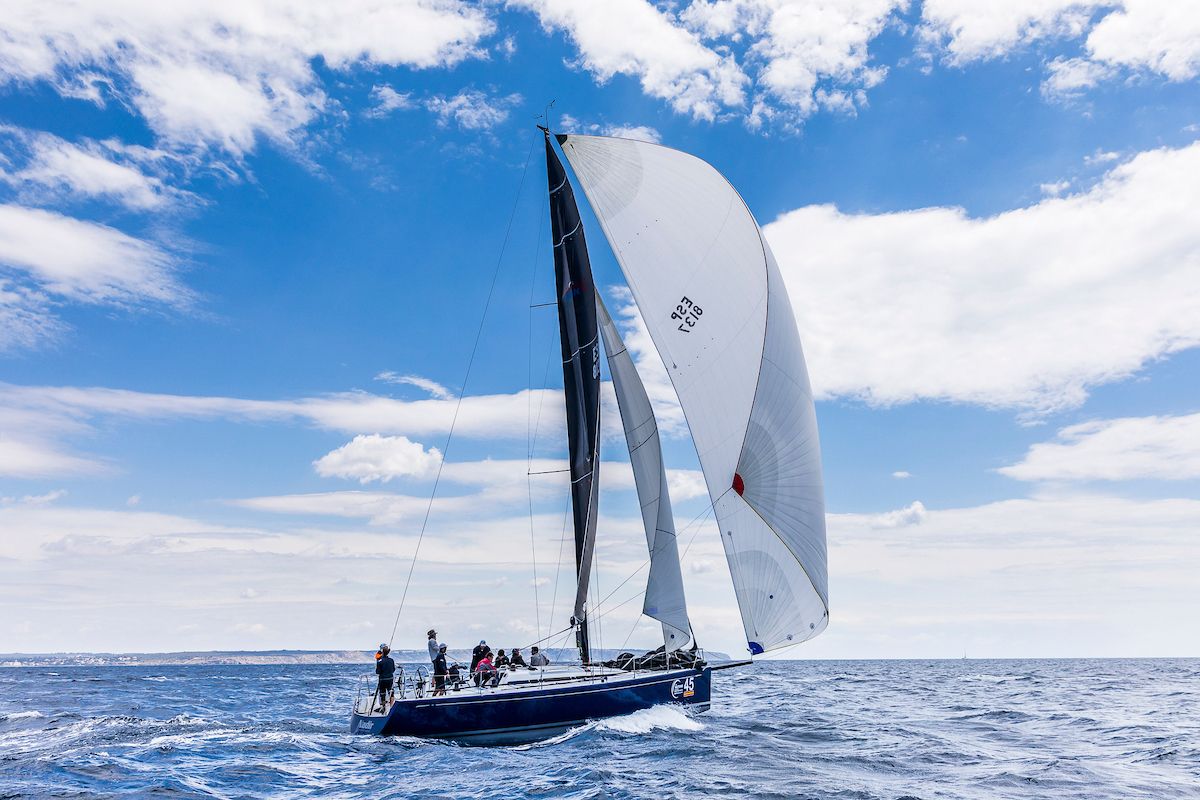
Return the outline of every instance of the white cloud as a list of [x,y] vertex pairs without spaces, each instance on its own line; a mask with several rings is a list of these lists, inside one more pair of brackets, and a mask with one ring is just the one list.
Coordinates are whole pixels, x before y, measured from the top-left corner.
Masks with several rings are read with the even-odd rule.
[[1200,501],[1188,499],[1134,500],[1091,494],[1049,494],[970,507],[927,510],[919,526],[880,528],[873,514],[830,514],[830,569],[835,597],[829,631],[805,647],[806,657],[849,657],[866,652],[887,653],[892,657],[956,657],[968,648],[972,656],[1012,657],[1192,654],[1200,647],[1200,637],[1189,622],[1200,610],[1194,579],[1200,558],[1194,535],[1200,520]]
[[[1200,612],[1194,581],[1200,555],[1194,543],[1200,500],[1143,501],[1090,495],[1046,495],[964,508],[926,509],[919,524],[880,526],[880,519],[911,516],[913,506],[886,514],[830,514],[829,524],[834,600],[830,630],[802,650],[805,657],[957,657],[968,646],[972,656],[1135,655],[1190,654],[1200,645],[1188,621]],[[0,537],[0,605],[17,609],[29,628],[0,617],[0,650],[76,650],[219,649],[239,640],[227,632],[238,623],[261,624],[279,638],[257,646],[349,647],[357,642],[347,620],[390,618],[395,612],[394,573],[414,551],[413,525],[319,528],[289,519],[277,531],[255,526],[222,525],[152,512],[51,505],[0,505],[0,529],[21,535]],[[399,640],[417,648],[432,619],[446,640],[464,642],[471,625],[484,625],[488,638],[524,643],[536,637],[509,625],[515,617],[526,627],[534,619],[529,521],[524,515],[472,517],[473,499],[452,523],[439,510],[424,541]],[[707,646],[738,653],[741,633],[717,534],[705,528],[693,541],[684,565],[693,620]],[[603,586],[614,586],[646,559],[639,519],[603,519]],[[557,565],[563,516],[561,510],[534,517],[540,579],[570,581],[570,555]],[[549,593],[540,593],[543,631],[568,613],[561,596],[556,614],[548,613]],[[620,629],[629,629],[641,604],[629,603],[624,618]],[[471,589],[496,587],[476,603]],[[77,609],[67,620],[60,615],[64,601]],[[248,598],[255,604],[252,620],[245,617]],[[329,508],[351,500],[328,499]],[[412,499],[421,513],[425,499]]]
[[1078,97],[1089,89],[1112,76],[1112,70],[1106,66],[1083,58],[1057,58],[1047,65],[1048,74],[1041,87],[1042,96],[1049,100],[1064,101]]
[[64,489],[58,489],[39,495],[28,495],[17,498],[12,498],[8,497],[0,498],[0,503],[7,504],[18,503],[28,506],[42,506],[51,504],[64,497],[69,493]]
[[426,477],[435,473],[442,459],[440,451],[435,448],[425,449],[419,442],[414,442],[403,436],[381,436],[377,434],[355,436],[351,441],[313,462],[317,473],[325,477],[337,477],[355,479],[364,484],[379,481],[385,483],[396,477]]
[[193,294],[177,281],[178,259],[159,246],[101,224],[83,221],[56,212],[0,203],[0,351],[35,347],[60,335],[65,328],[52,311],[55,304],[63,300],[120,306],[130,308],[151,304],[188,305]]
[[641,125],[608,125],[603,128],[603,135],[621,138],[625,138],[654,143],[660,143],[662,139],[660,132],[651,126]]
[[1062,195],[1065,191],[1069,189],[1071,185],[1071,181],[1067,180],[1039,184],[1041,192],[1044,196],[1056,197]]
[[1000,57],[1015,48],[1036,40],[1051,37],[1077,38],[1085,32],[1095,10],[1113,5],[1109,0],[1008,0],[998,3],[981,3],[974,0],[925,0],[922,6],[922,35],[930,40],[942,43],[952,63],[960,64],[979,59]]
[[134,210],[156,210],[191,195],[167,186],[161,175],[149,174],[147,168],[162,172],[164,166],[177,160],[165,152],[123,145],[113,140],[99,142],[88,140],[73,144],[49,133],[25,130],[9,126],[0,126],[0,138],[6,147],[9,160],[18,153],[25,156],[20,168],[5,170],[0,164],[0,179],[37,202],[44,196],[48,199],[98,198],[115,202]]
[[912,477],[911,473],[907,471],[895,471],[891,474],[893,478],[902,480]]
[[189,293],[175,279],[176,260],[158,246],[97,223],[87,222],[53,212],[11,205],[0,205],[0,266],[25,273],[45,291],[79,301],[127,304],[143,302],[181,303],[189,299]]
[[94,474],[105,471],[103,465],[95,460],[73,455],[34,437],[24,438],[14,438],[11,433],[0,434],[0,477],[21,478],[36,478]]
[[1200,8],[1193,3],[1156,0],[1124,0],[1121,8],[1103,17],[1088,35],[1087,48],[1093,59],[1107,64],[1158,73],[1174,81],[1190,80],[1200,74]]
[[447,387],[433,380],[416,375],[401,375],[391,371],[383,371],[375,376],[375,380],[393,384],[410,385],[426,391],[432,398],[446,400],[456,397]]
[[399,93],[391,86],[385,84],[373,86],[369,96],[373,105],[365,112],[366,116],[374,118],[383,118],[388,116],[396,110],[406,110],[414,108],[417,104],[413,101],[411,93]]
[[446,66],[483,55],[479,42],[495,29],[485,9],[455,0],[405,0],[384,4],[363,0],[331,4],[292,4],[279,0],[155,3],[127,0],[99,3],[77,0],[59,3],[19,0],[9,4],[0,26],[0,81],[50,81],[62,94],[102,101],[106,93],[116,93],[137,108],[160,137],[177,146],[214,146],[239,156],[253,148],[258,135],[289,143],[302,128],[331,105],[311,65],[318,58],[335,71],[357,64],[404,66],[419,68]]
[[927,511],[924,505],[919,501],[915,501],[908,506],[903,508],[869,516],[869,523],[871,527],[884,529],[891,528],[898,528],[919,525],[927,518]]
[[785,214],[764,228],[788,284],[798,319],[815,388],[820,397],[851,396],[877,404],[907,403],[921,398],[1039,410],[1079,404],[1091,387],[1132,375],[1148,361],[1200,344],[1200,229],[1194,224],[1200,200],[1200,143],[1181,149],[1148,151],[1115,168],[1089,190],[981,219],[968,217],[961,209],[939,208],[884,214],[845,214],[830,206],[811,206]]
[[[9,475],[29,477],[103,472],[103,462],[66,452],[60,441],[87,433],[98,420],[175,420],[179,419],[298,423],[346,433],[415,436],[447,433],[457,401],[432,399],[408,401],[360,392],[354,392],[286,400],[257,400],[227,397],[170,395],[91,387],[30,387],[0,383],[0,420],[10,443],[0,466]],[[561,391],[541,390],[492,395],[477,395],[464,398],[456,426],[457,435],[467,438],[498,439],[525,439],[530,405],[543,404],[544,425],[563,425]]]
[[782,0],[697,0],[681,15],[684,21],[710,39],[721,39],[729,46],[748,36],[750,42],[745,61],[758,65],[750,120],[753,125],[771,119],[782,109],[787,116],[804,118],[821,108],[847,113],[866,102],[865,92],[885,78],[886,68],[872,65],[868,46],[894,18],[894,14],[908,6],[907,0],[825,0],[815,3],[798,3]]
[[656,128],[647,125],[589,122],[585,122],[569,114],[562,114],[559,118],[557,130],[568,133],[589,134],[594,134],[639,140],[654,143],[661,143],[661,134]]
[[493,97],[481,91],[473,89],[465,89],[450,97],[442,96],[434,96],[425,101],[426,108],[438,118],[439,124],[445,126],[452,122],[464,130],[490,130],[507,120],[512,109],[523,101],[520,94]]
[[673,15],[644,0],[510,0],[510,5],[525,8],[537,14],[544,28],[550,31],[565,31],[580,53],[579,64],[603,83],[619,74],[638,79],[646,94],[666,101],[675,111],[703,119],[714,119],[724,107],[741,105],[744,101],[743,86],[747,80],[732,57],[703,45],[698,36],[679,25]]
[[963,64],[975,60],[1002,57],[1013,50],[1039,40],[1051,38],[1084,39],[1084,57],[1055,59],[1050,65],[1051,73],[1042,92],[1051,99],[1068,97],[1125,71],[1154,73],[1173,81],[1190,80],[1200,73],[1200,10],[1192,3],[1163,2],[1159,0],[1011,0],[1001,3],[980,3],[973,0],[926,0],[922,9],[921,34],[931,46],[944,48],[950,63]]
[[1098,149],[1091,155],[1085,157],[1084,161],[1085,165],[1090,166],[1100,165],[1116,161],[1120,159],[1120,153],[1112,151],[1105,151]]
[[33,348],[44,342],[60,337],[65,326],[51,313],[49,299],[46,294],[30,287],[15,284],[0,277],[0,353]]
[[1019,463],[1002,468],[998,471],[1015,479],[1027,481],[1060,481],[1157,479],[1164,480],[1190,480],[1200,478],[1200,414],[1179,416],[1155,416],[1100,420],[1071,426],[1058,430],[1056,441],[1034,444]]

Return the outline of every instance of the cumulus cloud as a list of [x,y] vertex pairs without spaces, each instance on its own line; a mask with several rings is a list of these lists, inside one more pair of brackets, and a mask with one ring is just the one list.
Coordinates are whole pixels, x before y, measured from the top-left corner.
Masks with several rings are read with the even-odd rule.
[[452,96],[434,96],[425,101],[426,108],[437,117],[439,124],[445,126],[453,123],[463,130],[480,131],[490,130],[508,119],[512,109],[522,102],[521,94],[510,94],[506,96],[492,96],[475,89],[465,89]]
[[1192,415],[1136,417],[1092,421],[1063,428],[1057,432],[1056,441],[1034,444],[1019,463],[999,469],[1000,473],[1022,481],[1080,481],[1095,480],[1112,481],[1142,479],[1187,480],[1200,478],[1200,413]]
[[895,471],[891,473],[893,478],[901,480],[910,478],[912,476],[910,472],[901,470],[902,471]]
[[1000,57],[1015,48],[1048,37],[1079,37],[1085,32],[1095,10],[1113,5],[1109,0],[1013,0],[1001,3],[981,3],[970,0],[926,0],[922,5],[921,35],[944,46],[950,62],[960,64],[981,59]]
[[1149,361],[1200,344],[1200,231],[1195,224],[1195,209],[1200,203],[1200,143],[1187,147],[1146,152],[1113,169],[1090,189],[986,218],[971,218],[959,208],[934,208],[886,214],[845,214],[830,206],[812,206],[786,213],[764,228],[779,262],[796,310],[816,392],[822,397],[847,396],[882,405],[929,399],[1038,410],[1078,405],[1092,387],[1131,375]]
[[358,64],[422,68],[446,66],[483,55],[480,42],[495,29],[484,8],[456,0],[406,0],[385,4],[359,0],[335,4],[291,4],[279,1],[146,3],[138,0],[98,3],[76,0],[59,3],[20,0],[9,4],[0,26],[0,82],[48,81],[64,94],[102,101],[111,92],[137,109],[161,138],[177,146],[215,147],[238,157],[252,150],[259,136],[287,143],[331,104],[311,65],[318,58],[335,71]]
[[1200,73],[1200,9],[1195,4],[1149,0],[1124,0],[1120,8],[1103,17],[1089,33],[1086,46],[1092,58],[1105,64],[1158,73],[1174,81],[1192,80]]
[[921,36],[936,49],[943,49],[950,63],[963,64],[976,60],[1001,57],[1013,50],[1039,40],[1055,38],[1084,39],[1084,55],[1074,58],[1058,58],[1051,62],[1042,94],[1054,100],[1072,96],[1124,71],[1155,74],[1172,81],[1190,80],[1200,73],[1200,12],[1194,4],[1165,2],[1157,0],[1017,0],[1001,3],[980,3],[969,0],[926,0],[922,7]]
[[870,526],[876,528],[900,528],[921,524],[927,516],[927,511],[924,505],[919,501],[915,501],[906,507],[870,516]]
[[441,461],[441,452],[435,448],[425,449],[419,442],[414,442],[403,436],[381,436],[377,434],[355,436],[353,440],[313,462],[317,473],[323,476],[354,479],[363,484],[374,482],[387,482],[396,477],[425,477],[434,474]]
[[646,94],[666,101],[675,111],[703,119],[714,119],[726,106],[740,106],[744,101],[743,87],[747,80],[732,56],[720,53],[702,43],[699,36],[683,27],[672,14],[645,0],[511,0],[510,4],[535,12],[546,30],[565,32],[579,51],[578,64],[603,83],[620,74],[637,79]]
[[821,108],[837,111],[850,111],[866,102],[866,91],[885,79],[886,68],[871,63],[868,46],[907,4],[907,0],[826,0],[816,3],[796,3],[785,0],[697,0],[681,16],[686,23],[709,39],[719,40],[728,46],[747,38],[751,43],[746,52],[746,62],[758,67],[755,78],[755,93],[750,116],[750,124],[759,124],[781,113],[792,118],[805,118]]

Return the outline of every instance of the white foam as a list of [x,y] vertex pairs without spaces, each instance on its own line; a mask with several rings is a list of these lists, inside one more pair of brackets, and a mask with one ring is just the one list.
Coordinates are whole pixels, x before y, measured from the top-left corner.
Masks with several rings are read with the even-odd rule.
[[34,710],[29,711],[25,711],[10,713],[11,714],[0,715],[0,721],[7,721],[23,719],[43,718],[45,715],[38,711]]
[[656,729],[668,729],[684,731],[697,731],[703,729],[703,725],[678,709],[667,705],[659,705],[623,716],[601,720],[597,724],[597,729],[629,733],[646,733]]

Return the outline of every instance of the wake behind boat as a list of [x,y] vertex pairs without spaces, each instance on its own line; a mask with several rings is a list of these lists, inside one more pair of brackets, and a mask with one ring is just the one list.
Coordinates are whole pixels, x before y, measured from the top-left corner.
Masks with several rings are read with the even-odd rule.
[[[564,381],[577,587],[570,624],[580,656],[579,664],[503,671],[496,678],[454,680],[434,697],[428,669],[402,672],[396,694],[360,690],[351,717],[352,732],[448,739],[476,744],[518,743],[547,738],[590,720],[626,714],[666,702],[701,711],[710,707],[713,670],[742,663],[708,665],[695,642],[684,590],[677,539],[657,421],[642,379],[593,282],[587,246],[572,184],[554,146],[561,148],[603,229],[683,409],[701,465],[730,569],[751,656],[802,642],[821,633],[828,624],[827,560],[822,476],[814,404],[795,319],[776,263],[754,217],[728,181],[706,162],[676,150],[644,142],[603,136],[553,135],[543,127]],[[615,391],[642,513],[650,564],[642,613],[661,623],[664,645],[656,652],[597,664],[591,657],[588,596],[596,536],[600,441],[601,345]]]

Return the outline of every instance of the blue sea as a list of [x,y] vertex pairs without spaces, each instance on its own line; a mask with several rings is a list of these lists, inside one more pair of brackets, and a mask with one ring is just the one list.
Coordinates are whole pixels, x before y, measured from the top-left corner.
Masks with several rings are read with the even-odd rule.
[[517,748],[474,748],[415,740],[356,737],[348,733],[348,710],[362,668],[351,666],[73,667],[0,669],[0,798],[34,797],[293,798],[656,798],[971,798],[1200,798],[1200,659],[1171,660],[1019,660],[767,662],[714,674],[714,708],[692,717],[666,706],[584,726],[548,743]]

